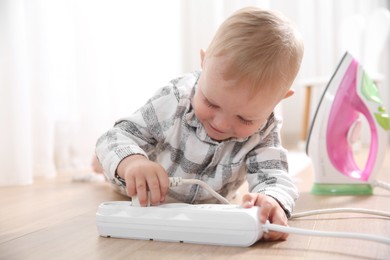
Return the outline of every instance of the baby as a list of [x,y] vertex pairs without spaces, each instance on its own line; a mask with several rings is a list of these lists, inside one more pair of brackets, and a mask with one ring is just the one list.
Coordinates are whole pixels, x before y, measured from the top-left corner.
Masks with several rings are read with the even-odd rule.
[[[168,85],[159,90],[138,110],[130,116],[116,122],[114,127],[98,139],[96,150],[97,155],[107,178],[123,193],[129,196],[138,196],[141,205],[146,206],[149,197],[151,205],[157,205],[164,202],[213,203],[218,202],[209,192],[198,185],[185,185],[169,189],[169,177],[178,177],[203,180],[217,192],[228,199],[232,198],[244,181],[248,182],[249,192],[243,196],[242,207],[260,206],[260,220],[287,226],[287,219],[291,214],[298,192],[289,175],[285,148],[281,147],[280,134],[281,120],[276,117],[273,111],[281,100],[292,95],[293,91],[290,87],[299,69],[303,53],[303,45],[300,35],[289,21],[278,12],[249,7],[237,11],[221,25],[207,50],[200,53],[202,70],[187,74],[171,81]],[[283,240],[287,238],[287,234],[276,232],[269,232],[264,238],[268,240]]]

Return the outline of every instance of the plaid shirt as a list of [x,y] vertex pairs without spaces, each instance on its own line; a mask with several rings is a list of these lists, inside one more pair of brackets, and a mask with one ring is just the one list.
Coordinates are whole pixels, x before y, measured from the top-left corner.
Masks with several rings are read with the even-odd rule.
[[[116,173],[117,167],[121,160],[130,155],[141,154],[163,166],[169,176],[203,180],[224,197],[231,198],[235,195],[238,188],[247,180],[249,185],[249,191],[269,195],[277,200],[289,216],[292,211],[294,203],[298,196],[297,190],[288,174],[288,167],[285,149],[281,146],[280,133],[281,120],[272,113],[265,125],[250,137],[237,139],[232,138],[221,142],[212,140],[207,134],[204,128],[195,116],[191,101],[194,95],[200,73],[199,71],[174,79],[166,86],[157,91],[153,97],[143,106],[130,116],[117,121],[112,129],[99,138],[96,149],[97,156],[104,169],[106,177],[125,195],[125,183]],[[172,201],[179,201],[187,203],[217,203],[217,200],[201,187],[197,185],[183,185],[170,189],[168,196]]]

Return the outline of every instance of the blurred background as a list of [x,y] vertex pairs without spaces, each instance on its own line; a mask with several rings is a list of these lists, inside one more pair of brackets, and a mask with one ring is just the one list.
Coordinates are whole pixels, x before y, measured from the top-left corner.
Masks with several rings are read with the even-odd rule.
[[112,126],[116,120],[131,113],[144,103],[156,89],[162,87],[170,80],[182,74],[199,68],[200,62],[199,52],[201,48],[207,49],[209,42],[220,23],[235,10],[250,5],[279,10],[295,22],[305,41],[305,54],[300,73],[294,84],[296,94],[282,103],[279,108],[284,118],[282,137],[284,144],[292,149],[301,150],[307,136],[306,130],[323,89],[346,50],[350,51],[363,65],[376,81],[387,109],[390,98],[389,83],[390,73],[389,26],[386,16],[390,6],[390,0],[346,0],[342,1],[282,0],[172,0],[168,1],[154,0],[130,1],[118,0],[0,0],[0,186],[8,185],[31,184],[36,176],[53,177],[62,172],[89,171],[97,138]]

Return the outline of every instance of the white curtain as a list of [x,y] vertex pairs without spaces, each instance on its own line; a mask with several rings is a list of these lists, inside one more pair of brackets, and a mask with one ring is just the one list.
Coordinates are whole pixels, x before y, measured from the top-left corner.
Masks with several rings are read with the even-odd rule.
[[[53,177],[60,171],[72,172],[89,170],[96,139],[113,124],[115,120],[130,113],[144,103],[154,91],[179,74],[199,68],[199,50],[206,47],[219,24],[233,11],[245,5],[256,5],[280,10],[296,22],[304,37],[306,44],[305,58],[299,78],[327,75],[333,70],[338,60],[337,32],[339,22],[347,15],[369,11],[380,6],[386,6],[386,1],[321,1],[299,0],[290,1],[274,0],[241,0],[172,0],[168,1],[154,0],[133,1],[119,0],[0,0],[0,186],[8,185],[31,184],[36,176]],[[300,116],[301,95],[298,88],[297,95],[284,105],[285,129],[295,132],[299,131],[296,123]]]
[[52,177],[60,171],[73,171],[88,170],[94,151],[95,140],[120,117],[127,115],[141,105],[156,89],[181,72],[181,50],[180,1],[154,1],[56,0],[0,0],[0,121],[0,185],[30,184],[36,176]]

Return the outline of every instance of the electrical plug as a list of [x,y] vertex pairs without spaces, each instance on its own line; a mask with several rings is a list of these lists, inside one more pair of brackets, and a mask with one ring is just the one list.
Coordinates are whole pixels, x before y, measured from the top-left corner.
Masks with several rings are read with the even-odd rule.
[[[139,201],[139,199],[137,195],[131,197],[131,203],[132,201],[131,205],[137,207],[141,207],[141,205]],[[147,205],[145,206],[149,207],[150,205],[150,192],[147,193],[147,199],[148,197]]]
[[[184,179],[180,177],[170,177],[169,180],[169,187],[176,187],[185,184],[199,185],[200,186],[206,190],[223,204],[230,204],[229,201],[216,192],[206,183],[200,180],[196,179]],[[135,206],[141,206],[139,202],[138,196],[133,196],[132,199],[132,205]],[[148,201],[147,206],[150,206],[150,194],[148,191]]]
[[[182,178],[178,177],[170,177],[169,180],[169,187],[175,187],[179,186],[183,184],[183,182]],[[131,197],[132,201],[132,206],[140,207],[141,205],[140,203],[137,195]],[[148,192],[147,195],[148,201],[146,206],[149,207],[151,205],[150,202],[150,192]]]

